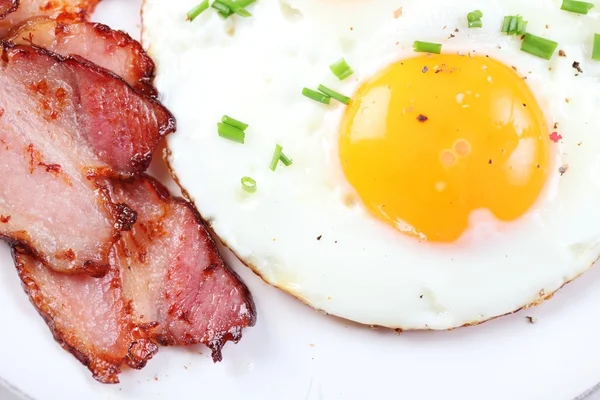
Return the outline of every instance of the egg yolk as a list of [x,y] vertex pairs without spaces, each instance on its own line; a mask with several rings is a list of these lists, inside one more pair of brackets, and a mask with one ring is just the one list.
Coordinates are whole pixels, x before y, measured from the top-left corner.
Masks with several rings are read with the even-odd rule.
[[453,242],[468,228],[471,211],[487,208],[498,220],[509,221],[522,217],[537,199],[544,185],[549,171],[550,157],[548,130],[542,110],[525,82],[513,69],[491,58],[443,54],[418,56],[392,64],[361,85],[344,114],[339,145],[341,164],[347,178],[371,213],[405,233],[435,242]]

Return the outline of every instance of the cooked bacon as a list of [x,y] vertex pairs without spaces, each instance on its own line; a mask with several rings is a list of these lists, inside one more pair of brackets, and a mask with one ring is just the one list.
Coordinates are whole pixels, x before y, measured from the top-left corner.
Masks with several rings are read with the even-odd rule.
[[112,201],[106,189],[95,181],[98,176],[132,176],[145,170],[159,138],[173,127],[171,115],[157,102],[137,93],[117,77],[91,64],[72,57],[64,58],[30,46],[15,46],[0,42],[0,176],[0,236],[28,246],[48,265],[59,271],[100,275],[108,269],[110,248],[117,239],[119,231],[128,229],[135,219],[135,213],[125,206]]
[[79,141],[82,148],[87,147],[91,152],[88,159],[96,159],[110,166],[116,174],[131,176],[145,171],[151,160],[151,156],[161,137],[174,130],[174,120],[170,113],[157,101],[137,93],[116,76],[76,56],[63,58],[30,46],[20,45],[9,45],[4,42],[5,73],[30,88],[30,97],[37,99],[39,112],[46,119],[81,131]]
[[95,379],[103,383],[119,383],[118,377],[123,363],[137,369],[143,368],[148,360],[158,351],[157,347],[150,339],[148,328],[135,325],[132,319],[131,309],[123,297],[119,268],[111,268],[103,278],[93,278],[85,275],[71,276],[51,271],[38,260],[18,246],[14,251],[15,262],[24,287],[32,302],[47,323],[55,338],[66,350],[70,352],[91,371]]
[[18,0],[0,0],[0,20],[4,18],[10,13],[14,12],[17,8],[19,3]]
[[43,15],[66,20],[85,20],[93,11],[100,0],[0,0],[0,4],[6,2],[18,4],[18,8],[11,13],[6,15],[4,20],[0,21],[0,38],[5,35],[11,27],[31,17]]
[[132,230],[123,234],[123,238],[115,246],[117,261],[122,271],[124,296],[130,300],[137,323],[144,324],[159,323],[152,331],[159,344],[170,345],[203,343],[211,349],[214,362],[222,360],[221,349],[227,341],[239,342],[244,327],[253,326],[255,322],[255,307],[248,289],[234,272],[227,267],[218,253],[215,243],[207,231],[194,207],[183,199],[173,198],[163,186],[151,177],[142,177],[132,183],[122,182],[113,182],[113,196],[120,201],[125,202],[138,211],[138,219]]
[[227,267],[219,255],[215,244],[205,228],[193,206],[182,199],[171,197],[166,188],[149,176],[142,176],[132,181],[114,181],[107,183],[116,199],[129,203],[137,209],[139,217],[131,232],[126,232],[111,251],[111,267],[103,278],[94,278],[84,275],[67,275],[52,271],[32,255],[18,246],[14,248],[15,261],[25,289],[33,303],[45,320],[59,343],[88,367],[98,381],[106,383],[117,383],[121,367],[125,363],[134,368],[142,368],[157,351],[155,343],[173,345],[203,343],[212,350],[214,362],[222,360],[221,349],[227,341],[238,342],[241,338],[243,328],[254,325],[256,319],[254,303],[248,290],[236,274]]
[[154,63],[146,53],[138,42],[122,31],[116,31],[103,24],[86,22],[74,23],[64,23],[48,17],[35,17],[21,23],[11,30],[4,39],[19,44],[33,44],[64,56],[77,55],[86,59],[117,74],[138,91],[156,98],[156,90],[152,85],[155,69]]

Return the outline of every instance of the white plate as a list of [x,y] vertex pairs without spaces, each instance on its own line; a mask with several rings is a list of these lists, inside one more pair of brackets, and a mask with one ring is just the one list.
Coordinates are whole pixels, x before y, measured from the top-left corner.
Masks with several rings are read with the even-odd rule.
[[[600,357],[600,268],[595,268],[562,290],[551,300],[539,307],[473,327],[447,332],[414,332],[397,335],[387,330],[372,330],[319,314],[281,292],[267,285],[226,252],[226,258],[252,289],[259,313],[256,327],[246,330],[240,344],[225,346],[223,363],[213,364],[208,350],[202,347],[162,349],[143,371],[124,371],[121,385],[107,386],[95,382],[88,371],[54,341],[42,319],[36,313],[22,290],[7,247],[2,245],[0,249],[0,382],[37,400],[72,399],[107,399],[118,400],[183,399],[310,400],[390,398],[421,399],[572,399],[600,380],[598,365]],[[94,19],[128,31],[137,38],[139,34],[139,0],[103,0]],[[525,316],[535,316],[538,323],[530,324]],[[6,396],[0,390],[0,400]]]

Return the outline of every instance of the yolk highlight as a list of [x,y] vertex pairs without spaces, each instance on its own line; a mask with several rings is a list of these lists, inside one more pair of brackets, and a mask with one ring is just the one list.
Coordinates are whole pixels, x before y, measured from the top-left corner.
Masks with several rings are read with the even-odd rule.
[[340,139],[340,158],[345,175],[371,213],[404,232],[435,242],[453,242],[467,229],[471,212],[478,209],[487,209],[502,221],[512,221],[526,213],[540,194],[549,171],[550,157],[548,131],[543,113],[528,86],[511,68],[491,58],[442,54],[417,56],[391,65],[363,84],[356,93],[343,118]]

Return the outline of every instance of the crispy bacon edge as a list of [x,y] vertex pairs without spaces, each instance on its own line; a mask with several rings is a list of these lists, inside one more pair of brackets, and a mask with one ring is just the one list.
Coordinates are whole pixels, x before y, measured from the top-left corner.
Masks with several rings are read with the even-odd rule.
[[[70,56],[53,47],[50,47],[35,41],[35,30],[53,28],[55,36],[68,35],[70,40],[77,40],[81,34],[87,34],[81,32],[74,34],[69,32],[71,28],[89,28],[104,41],[107,50],[113,46],[127,52],[132,61],[127,65],[122,67],[128,69],[123,71],[105,67],[125,80],[137,91],[150,97],[157,98],[157,91],[153,84],[155,76],[155,64],[142,47],[140,43],[124,31],[114,30],[105,24],[73,20],[73,18],[65,17],[55,19],[45,16],[39,16],[30,18],[14,26],[3,39],[17,44],[30,44],[45,48],[50,51],[54,51],[64,56]],[[97,54],[88,54],[89,49],[84,48],[83,51],[75,54],[92,62],[96,59]],[[133,82],[124,78],[131,75],[136,77]],[[104,63],[96,62],[96,64],[102,67]]]
[[[205,340],[199,335],[186,335],[184,344],[189,345],[199,343],[205,344],[212,352],[212,358],[214,362],[218,362],[222,361],[222,349],[228,341],[237,343],[241,340],[243,328],[251,327],[255,326],[257,318],[256,306],[249,289],[236,272],[231,269],[223,259],[218,249],[217,245],[213,236],[204,223],[200,214],[194,205],[182,198],[172,198],[175,203],[188,208],[193,214],[197,224],[209,242],[211,247],[211,260],[210,265],[215,267],[205,269],[204,273],[211,272],[211,269],[223,268],[225,272],[233,281],[237,281],[236,289],[239,290],[242,297],[247,308],[244,319],[242,324],[233,326],[227,331],[215,332],[210,332],[210,336]],[[156,337],[160,345],[167,346],[177,344],[176,339],[172,334],[163,332]],[[155,187],[158,182],[154,181]]]
[[[238,298],[246,309],[238,311],[238,320],[228,320],[227,327],[216,327],[209,325],[205,331],[191,333],[195,328],[192,321],[188,321],[186,315],[189,310],[181,309],[176,302],[182,301],[180,293],[162,292],[161,303],[163,316],[162,320],[151,331],[154,338],[161,346],[169,346],[203,344],[211,349],[213,361],[217,362],[222,361],[222,349],[228,341],[237,343],[241,340],[243,328],[255,326],[257,316],[255,303],[249,289],[237,273],[230,268],[221,256],[214,238],[207,228],[195,206],[190,202],[180,197],[172,196],[166,187],[152,177],[144,174],[134,182],[149,185],[159,201],[165,203],[171,202],[171,207],[181,207],[186,209],[198,230],[199,240],[206,241],[205,249],[210,257],[208,265],[204,266],[201,275],[208,280],[214,274],[219,273],[225,276],[232,282],[231,289],[236,289]],[[177,271],[171,270],[165,272],[165,285],[172,284]],[[125,234],[123,239],[119,243],[126,245],[133,231]],[[138,223],[143,223],[145,216],[141,212],[138,219]],[[128,268],[127,263],[122,263],[120,268]],[[132,306],[135,311],[135,298],[132,298]],[[126,201],[128,198],[115,197],[121,201]],[[185,325],[190,324],[188,328],[183,328],[181,324]]]
[[[76,333],[62,330],[56,326],[52,306],[47,300],[35,279],[30,273],[26,264],[36,260],[35,256],[26,249],[19,246],[13,246],[12,248],[15,265],[23,287],[31,302],[42,317],[53,335],[54,339],[60,344],[62,348],[70,353],[79,361],[89,369],[95,379],[102,383],[114,384],[119,383],[118,376],[121,372],[121,368],[123,364],[138,370],[144,368],[149,360],[158,352],[158,348],[152,340],[150,330],[154,324],[147,324],[146,326],[130,324],[132,329],[128,333],[132,338],[126,355],[122,357],[99,356],[92,351],[85,351],[84,343],[77,343],[78,337]],[[122,291],[122,284],[119,271],[113,271],[114,275],[111,279],[110,286]],[[128,316],[132,317],[130,305],[126,304],[125,308]]]

